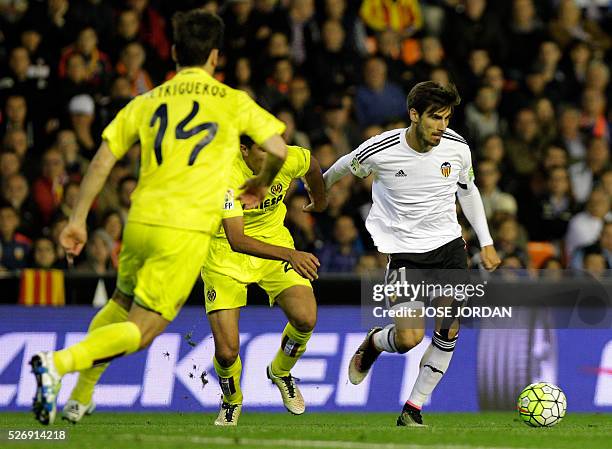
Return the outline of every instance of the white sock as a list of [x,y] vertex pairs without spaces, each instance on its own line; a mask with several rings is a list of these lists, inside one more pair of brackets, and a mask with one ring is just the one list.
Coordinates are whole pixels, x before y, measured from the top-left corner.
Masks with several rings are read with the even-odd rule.
[[380,331],[375,333],[372,338],[374,343],[375,347],[379,350],[391,353],[395,353],[398,352],[396,347],[395,340],[395,333],[396,333],[394,324],[390,324]]
[[448,368],[452,357],[457,338],[447,339],[443,338],[438,332],[434,332],[432,342],[422,357],[418,376],[407,403],[416,408],[420,409],[427,400],[437,385]]

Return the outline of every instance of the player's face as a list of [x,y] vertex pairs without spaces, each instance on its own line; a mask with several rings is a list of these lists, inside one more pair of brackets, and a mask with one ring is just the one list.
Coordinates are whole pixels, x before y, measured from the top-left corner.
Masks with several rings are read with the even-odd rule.
[[262,148],[255,144],[247,150],[242,152],[244,160],[249,168],[257,175],[261,170],[265,161],[266,153]]
[[428,146],[436,146],[440,143],[442,136],[448,125],[452,112],[450,107],[434,111],[429,110],[419,116],[417,127],[417,136],[419,140]]

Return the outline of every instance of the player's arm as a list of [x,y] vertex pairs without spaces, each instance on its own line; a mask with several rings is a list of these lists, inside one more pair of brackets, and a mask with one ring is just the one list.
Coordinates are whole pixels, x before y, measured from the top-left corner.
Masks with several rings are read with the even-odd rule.
[[327,200],[325,184],[321,170],[321,168],[316,158],[310,155],[310,163],[308,171],[304,176],[306,183],[306,187],[311,201],[312,202],[303,208],[304,212],[320,212],[327,208]]
[[371,139],[363,143],[356,149],[350,153],[338,159],[323,175],[326,190],[329,190],[333,185],[350,172],[354,175],[360,178],[366,178],[372,173],[371,160],[369,157],[364,157],[363,151],[371,144]]
[[350,163],[352,158],[350,154],[346,154],[348,155],[343,156],[336,161],[323,175],[324,183],[327,191],[333,185],[350,172]]
[[490,271],[494,271],[501,262],[493,245],[493,240],[490,233],[481,196],[477,187],[474,183],[470,168],[470,174],[465,183],[459,182],[457,194],[461,207],[465,216],[474,230],[478,238],[481,248],[481,257],[484,268]]
[[317,258],[310,253],[298,251],[293,249],[266,243],[245,235],[244,230],[244,223],[243,216],[237,216],[229,218],[224,218],[222,221],[225,233],[229,243],[233,251],[265,259],[278,260],[289,262],[297,273],[310,280],[318,279],[317,270],[320,264]]
[[281,168],[287,156],[287,150],[286,145],[283,139],[280,135],[273,135],[262,143],[261,147],[268,153],[263,167],[260,173],[255,177],[248,180],[239,188],[243,190],[243,192],[238,199],[244,204],[246,209],[250,209],[256,207],[265,197],[267,189],[272,183],[278,172]]
[[110,149],[108,143],[104,140],[95,155],[90,164],[80,185],[79,193],[76,204],[70,217],[69,222],[63,231],[60,237],[60,242],[69,255],[78,255],[81,251],[87,239],[86,225],[86,221],[89,210],[95,198],[101,190],[113,167],[117,161],[116,157]]

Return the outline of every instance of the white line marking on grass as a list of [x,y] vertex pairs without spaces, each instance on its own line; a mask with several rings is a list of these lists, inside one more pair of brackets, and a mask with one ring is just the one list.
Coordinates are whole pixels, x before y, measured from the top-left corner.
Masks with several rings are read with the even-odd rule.
[[517,447],[479,446],[466,445],[414,444],[400,444],[392,443],[343,441],[337,440],[312,440],[264,439],[237,437],[212,437],[169,435],[150,435],[116,434],[115,437],[126,440],[177,443],[203,444],[241,447],[245,446],[268,447],[280,447],[285,448],[289,447],[302,448],[327,449],[441,449],[528,449]]

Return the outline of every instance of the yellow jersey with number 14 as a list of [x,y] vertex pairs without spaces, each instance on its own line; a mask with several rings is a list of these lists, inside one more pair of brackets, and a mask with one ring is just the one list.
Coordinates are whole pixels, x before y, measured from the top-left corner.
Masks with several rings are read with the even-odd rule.
[[174,78],[133,99],[104,130],[103,135],[114,155],[119,159],[139,140],[141,147],[141,165],[138,185],[132,196],[128,221],[215,233],[219,223],[224,196],[229,185],[229,173],[239,155],[239,135],[246,134],[259,144],[276,134],[283,134],[284,124],[255,103],[245,92],[233,89],[216,80],[201,68],[187,68],[178,72]]

